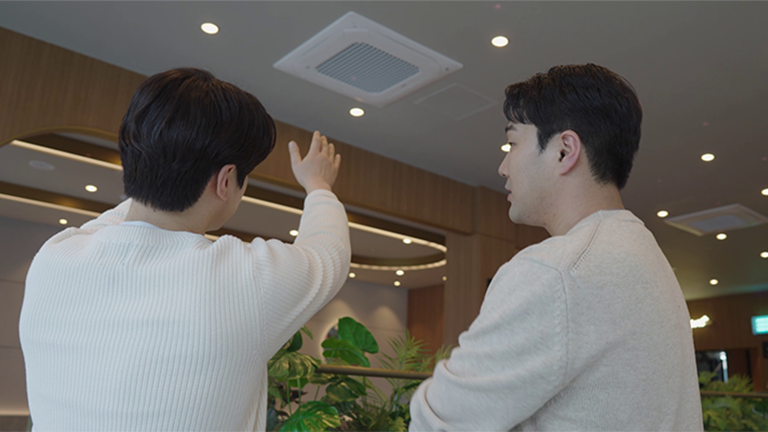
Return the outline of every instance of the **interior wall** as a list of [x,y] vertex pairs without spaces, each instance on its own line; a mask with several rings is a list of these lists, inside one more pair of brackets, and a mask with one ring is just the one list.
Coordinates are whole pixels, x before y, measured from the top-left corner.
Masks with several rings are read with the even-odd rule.
[[[721,350],[728,352],[743,352],[749,349],[753,357],[750,361],[750,366],[756,391],[766,391],[768,380],[768,359],[764,354],[763,343],[768,343],[768,335],[753,335],[751,328],[751,317],[758,315],[768,315],[768,292],[761,292],[688,301],[687,303],[691,318],[696,319],[706,314],[711,320],[711,324],[706,327],[693,330],[694,345],[697,351]],[[741,360],[736,360],[734,364],[737,372],[746,368],[746,364]]]
[[0,416],[17,415],[28,415],[24,364],[18,334],[18,324],[24,291],[24,283],[28,269],[37,251],[48,238],[60,231],[61,227],[52,226],[0,217],[0,390]]

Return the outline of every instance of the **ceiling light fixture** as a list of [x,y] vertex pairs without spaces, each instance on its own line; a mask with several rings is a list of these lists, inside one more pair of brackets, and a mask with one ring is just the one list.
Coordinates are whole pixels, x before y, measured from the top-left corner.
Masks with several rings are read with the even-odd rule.
[[356,274],[352,272],[349,273],[349,278],[355,278],[356,276]]
[[85,188],[85,190],[91,193],[98,191],[98,189],[96,186],[92,185],[86,185]]
[[63,218],[58,220],[59,224],[64,225],[66,225],[68,222],[68,220]]
[[501,150],[504,152],[508,153],[511,149],[511,144],[509,143],[505,143],[505,144],[501,146]]
[[403,276],[405,272],[402,270],[398,270],[395,272],[397,276]]
[[203,23],[201,26],[202,31],[210,35],[217,34],[219,31],[219,27],[216,25],[212,23]]
[[761,252],[760,256],[764,259],[768,259],[768,251],[765,251]]
[[720,282],[716,279],[712,279],[709,281],[710,285],[714,285],[713,286],[718,284]]
[[299,232],[296,230],[292,230],[288,232],[290,233],[289,234],[294,237],[298,236]]
[[406,238],[402,239],[403,243],[407,244],[411,244],[412,242],[413,241],[409,238]]
[[394,284],[394,286],[398,287],[402,284],[398,281],[395,281]]
[[665,210],[661,210],[657,212],[657,216],[660,218],[664,218],[668,216],[669,214],[669,212]]
[[762,190],[761,193],[764,196],[768,196],[768,188],[766,188]]
[[349,113],[354,117],[360,117],[364,115],[365,113],[363,109],[355,107],[357,108],[354,108],[350,109]]
[[442,280],[445,281],[447,281],[447,276],[443,276]]
[[507,37],[501,36],[497,36],[492,39],[491,43],[496,47],[503,47],[507,45],[509,41]]
[[728,236],[724,233],[720,233],[716,235],[716,238],[719,240],[725,240],[727,237]]
[[701,156],[701,160],[706,161],[704,162],[709,162],[715,159],[715,157],[714,155],[710,153],[706,153]]

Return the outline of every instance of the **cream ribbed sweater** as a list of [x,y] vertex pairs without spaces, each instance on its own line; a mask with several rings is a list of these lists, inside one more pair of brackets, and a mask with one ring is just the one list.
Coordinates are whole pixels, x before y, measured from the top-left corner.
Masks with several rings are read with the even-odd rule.
[[582,220],[565,235],[551,238],[525,249],[498,270],[486,294],[479,316],[459,339],[459,347],[435,369],[434,377],[421,385],[412,398],[410,431],[445,430],[486,431],[528,430],[581,431],[659,431],[702,430],[702,415],[691,330],[687,307],[675,276],[653,237],[640,220],[626,210],[600,211]]
[[50,239],[37,254],[29,270],[19,329],[26,367],[28,399],[35,431],[131,430],[261,430],[265,429],[267,361],[298,329],[338,292],[347,276],[351,253],[346,215],[343,206],[330,191],[316,191],[307,196],[298,236],[293,245],[259,238],[248,244],[228,235],[213,242],[199,234],[122,225],[130,200],[79,228],[69,228]]

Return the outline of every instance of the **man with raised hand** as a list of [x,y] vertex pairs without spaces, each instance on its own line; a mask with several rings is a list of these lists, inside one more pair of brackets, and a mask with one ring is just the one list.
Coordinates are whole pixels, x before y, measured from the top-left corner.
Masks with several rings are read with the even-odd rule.
[[552,237],[521,251],[498,270],[489,287],[478,317],[461,337],[449,360],[438,363],[433,376],[419,387],[412,398],[410,431],[605,430],[669,431],[702,430],[701,406],[688,310],[675,275],[651,233],[637,217],[624,208],[619,191],[626,184],[640,140],[642,110],[636,94],[627,81],[604,67],[589,64],[556,67],[507,88],[504,112],[509,121],[505,131],[511,148],[497,171],[507,182],[510,219],[515,223],[544,227]]
[[[20,324],[20,338],[26,366],[29,407],[35,430],[181,430],[265,430],[268,360],[310,318],[338,292],[346,278],[351,256],[346,210],[331,191],[341,160],[326,138],[315,132],[307,155],[303,159],[295,142],[288,145],[294,174],[307,193],[298,236],[293,244],[257,238],[248,244],[226,234],[213,242],[203,235],[219,228],[234,214],[246,190],[248,174],[273,151],[275,140],[275,124],[256,97],[200,69],[177,69],[151,76],[136,91],[120,129],[119,142],[127,200],[81,227],[67,229],[46,242],[33,261],[28,274]],[[258,233],[260,220],[253,220],[254,230]]]

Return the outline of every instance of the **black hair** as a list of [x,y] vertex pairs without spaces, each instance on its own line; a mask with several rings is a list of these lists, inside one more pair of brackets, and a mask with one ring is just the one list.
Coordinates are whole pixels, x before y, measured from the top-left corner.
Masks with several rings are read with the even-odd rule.
[[540,152],[544,151],[548,142],[555,134],[568,130],[576,132],[584,145],[592,174],[601,183],[614,183],[620,190],[626,185],[641,136],[642,109],[634,89],[624,78],[606,68],[594,64],[555,66],[544,73],[537,74],[526,81],[507,86],[504,113],[510,122],[536,126]]
[[119,150],[124,171],[123,175],[125,194],[141,203],[162,211],[178,212],[186,210],[199,200],[212,177],[224,166],[230,164],[236,165],[238,184],[242,187],[249,173],[270,154],[275,145],[276,133],[274,121],[256,97],[231,84],[219,80],[207,71],[190,68],[172,69],[152,76],[143,82],[134,94],[119,130]]

